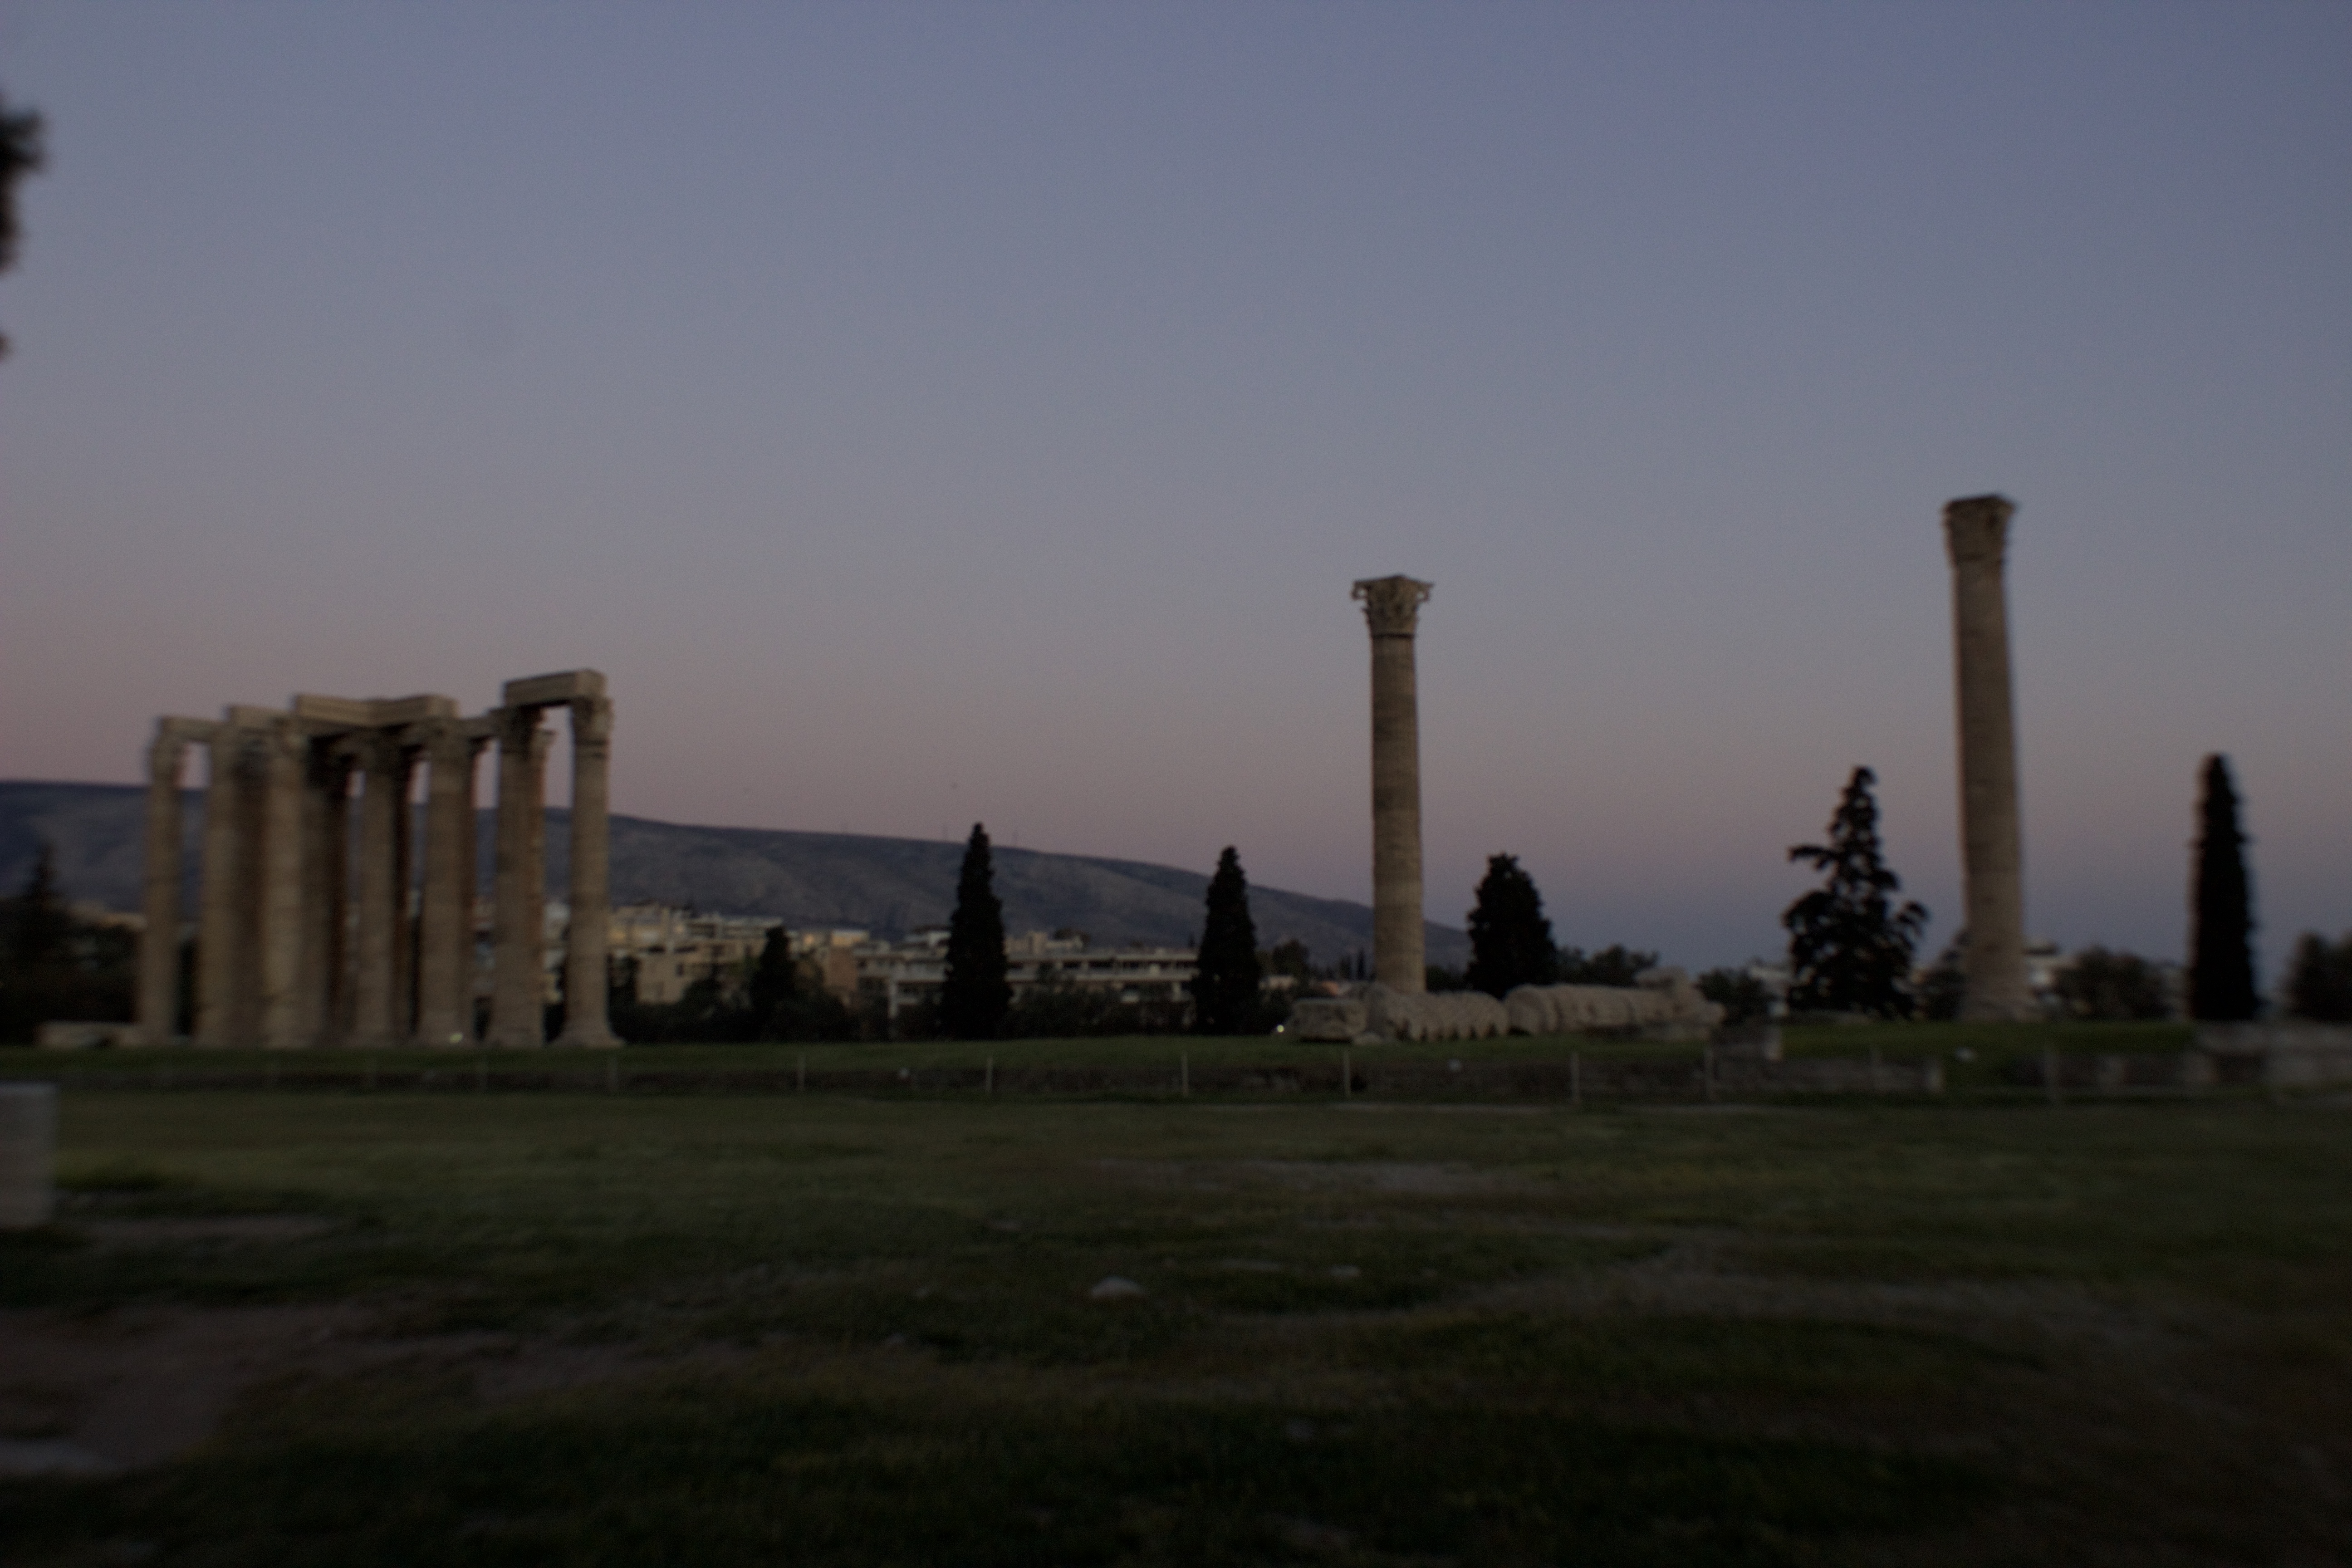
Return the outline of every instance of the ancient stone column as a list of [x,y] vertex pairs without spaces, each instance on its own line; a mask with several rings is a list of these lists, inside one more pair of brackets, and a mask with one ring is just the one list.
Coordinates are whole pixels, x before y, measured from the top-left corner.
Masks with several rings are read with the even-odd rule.
[[497,830],[498,858],[494,875],[494,972],[489,1045],[502,1047],[534,1048],[543,1044],[544,835],[543,773],[550,736],[541,726],[536,707],[510,707],[498,710],[499,764]]
[[1364,604],[1372,646],[1372,734],[1374,979],[1399,992],[1420,993],[1425,989],[1417,699],[1414,641],[1419,606],[1430,597],[1433,585],[1401,575],[1356,582],[1352,596]]
[[304,848],[303,927],[299,989],[299,1030],[310,1043],[323,1045],[341,1039],[347,1026],[344,983],[349,845],[349,784],[353,758],[341,740],[314,741],[309,747],[301,811]]
[[557,1044],[575,1047],[609,1047],[621,1044],[609,1026],[607,976],[609,893],[608,772],[613,705],[607,697],[579,697],[571,703],[573,772],[570,847],[570,885],[565,981],[565,1026]]
[[401,749],[399,805],[394,822],[394,910],[391,1032],[395,1040],[405,1042],[413,1037],[418,993],[418,901],[420,873],[413,785],[420,750],[406,725],[399,732]]
[[418,1012],[415,1038],[419,1046],[451,1047],[466,1045],[472,1033],[472,842],[474,831],[474,743],[457,721],[441,720],[427,728],[425,742],[429,777],[424,852],[425,878],[418,931]]
[[270,1048],[290,1048],[313,1043],[305,1032],[300,986],[305,900],[303,805],[308,743],[290,719],[281,719],[258,732],[257,784],[260,795],[255,919],[256,1011],[258,1043]]
[[161,719],[148,753],[149,782],[146,805],[142,899],[143,926],[140,945],[136,1016],[141,1043],[155,1047],[169,1043],[177,1032],[178,970],[183,844],[179,787],[187,738],[179,720]]
[[400,738],[395,731],[378,730],[365,732],[360,742],[362,784],[357,875],[357,923],[352,978],[353,1015],[349,1044],[362,1048],[388,1048],[402,1043],[404,1033],[398,1026],[399,928],[404,922],[406,889],[402,879],[400,822],[407,814],[408,767]]
[[2024,955],[2021,837],[2011,682],[2003,568],[2007,529],[2015,506],[2000,495],[1956,499],[1944,509],[1943,521],[1953,575],[1960,809],[1967,931],[1961,1019],[1974,1021],[2017,1021],[2032,1016]]
[[251,876],[241,782],[247,733],[239,727],[224,722],[208,737],[208,776],[205,793],[194,1040],[198,1046],[218,1047],[242,1044],[242,979],[246,968]]

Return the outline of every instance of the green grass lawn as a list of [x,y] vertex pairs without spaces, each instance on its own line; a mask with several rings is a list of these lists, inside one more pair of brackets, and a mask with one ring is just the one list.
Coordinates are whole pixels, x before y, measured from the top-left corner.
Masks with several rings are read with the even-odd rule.
[[[208,1442],[118,1478],[0,1483],[0,1555],[16,1563],[2329,1563],[2352,1541],[2352,1111],[2338,1100],[1611,1109],[1073,1102],[69,1092],[60,1167],[72,1196],[52,1232],[0,1239],[0,1334],[139,1349],[238,1332],[251,1363]],[[0,1394],[17,1440],[73,1437],[75,1391],[29,1373]],[[1142,1293],[1097,1300],[1111,1276]]]
[[[1001,1068],[1159,1064],[1175,1072],[1181,1058],[1198,1066],[1332,1066],[1344,1047],[1280,1036],[1216,1037],[1164,1035],[993,1042],[927,1041],[848,1044],[634,1047],[613,1051],[197,1051],[185,1048],[13,1054],[5,1069],[11,1077],[149,1076],[210,1070],[333,1073],[362,1082],[372,1061],[380,1069],[509,1068],[590,1073],[605,1071],[614,1060],[626,1070],[788,1070],[800,1062],[812,1071],[855,1068],[976,1068],[992,1060]],[[2009,1060],[2042,1052],[2170,1052],[2189,1048],[2193,1031],[2184,1024],[2093,1024],[1979,1025],[1902,1023],[1881,1025],[1793,1027],[1783,1031],[1788,1056],[1864,1056],[1875,1048],[1892,1061],[1943,1057],[1954,1087],[1993,1087]],[[1491,1039],[1352,1047],[1356,1059],[1367,1062],[1558,1060],[1577,1050],[1590,1056],[1693,1056],[1700,1047],[1574,1037],[1511,1037]]]

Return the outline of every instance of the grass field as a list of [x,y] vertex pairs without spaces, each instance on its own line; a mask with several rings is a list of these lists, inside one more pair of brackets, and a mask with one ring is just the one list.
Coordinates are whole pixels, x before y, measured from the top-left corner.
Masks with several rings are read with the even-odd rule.
[[[1156,1063],[1173,1069],[1181,1057],[1199,1066],[1331,1066],[1341,1047],[1280,1036],[1211,1037],[1164,1036],[983,1042],[931,1041],[849,1044],[636,1047],[618,1051],[195,1051],[184,1048],[27,1054],[6,1068],[11,1077],[149,1079],[206,1071],[330,1073],[362,1083],[370,1068],[461,1070],[472,1065],[601,1073],[616,1061],[621,1070],[722,1071],[749,1068],[788,1069],[797,1061],[812,1071],[876,1067],[913,1068],[1057,1067]],[[1786,1029],[1783,1043],[1789,1056],[1860,1056],[1877,1049],[1892,1061],[1942,1057],[1955,1089],[1998,1088],[2010,1060],[2042,1053],[2175,1052],[2191,1045],[2191,1026],[2176,1023],[2001,1026],[1903,1023]],[[1694,1056],[1699,1047],[1565,1037],[1510,1037],[1482,1040],[1381,1045],[1356,1053],[1365,1062],[1553,1060],[1577,1050],[1590,1056]]]
[[2352,1533],[2352,1111],[2339,1100],[1611,1109],[664,1098],[68,1093],[60,1166],[72,1195],[55,1231],[0,1241],[0,1407],[12,1438],[160,1461],[122,1474],[0,1483],[0,1555],[17,1563],[2315,1563],[2345,1562]]

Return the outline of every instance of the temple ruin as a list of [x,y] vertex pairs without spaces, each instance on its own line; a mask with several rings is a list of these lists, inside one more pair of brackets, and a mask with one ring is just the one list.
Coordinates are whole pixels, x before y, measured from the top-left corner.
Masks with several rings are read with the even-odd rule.
[[[205,747],[210,769],[204,804],[192,1043],[199,1047],[462,1047],[476,1044],[475,778],[479,752],[496,743],[499,766],[488,1046],[535,1047],[544,1040],[544,770],[552,734],[541,721],[550,709],[568,710],[572,744],[570,914],[564,967],[565,1024],[558,1046],[611,1047],[605,956],[609,898],[608,773],[612,707],[601,672],[581,668],[505,682],[500,707],[469,719],[442,695],[367,700],[298,694],[286,710],[231,705],[218,721],[163,717],[151,745],[137,1017],[140,1039],[160,1045],[178,1038],[183,864],[180,780],[189,749]],[[420,765],[427,775],[421,843],[410,805]]]

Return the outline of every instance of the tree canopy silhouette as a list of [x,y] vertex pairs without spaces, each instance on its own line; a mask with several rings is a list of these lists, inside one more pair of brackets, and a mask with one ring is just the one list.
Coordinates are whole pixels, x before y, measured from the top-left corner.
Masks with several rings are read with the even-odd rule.
[[[45,161],[42,117],[36,111],[9,110],[5,93],[0,93],[0,273],[11,268],[16,260],[22,234],[16,203],[16,186],[22,178],[41,169]],[[8,347],[5,336],[0,334],[0,357],[5,357]]]
[[1012,1001],[1001,902],[993,892],[991,843],[982,824],[974,823],[962,862],[945,957],[945,974],[937,1008],[940,1031],[956,1039],[991,1039],[998,1035]]
[[1262,977],[1245,879],[1235,847],[1225,847],[1207,888],[1205,916],[1192,986],[1195,1030],[1203,1035],[1237,1035],[1255,1030]]
[[1788,856],[1828,873],[1824,886],[1797,900],[1783,912],[1782,924],[1790,931],[1789,1007],[1794,1011],[1851,1012],[1888,1018],[1908,1017],[1915,1006],[1910,983],[1914,947],[1929,914],[1915,901],[1892,909],[1889,896],[1901,890],[1900,879],[1883,863],[1878,838],[1874,772],[1866,766],[1856,766],[1830,823],[1827,844],[1792,846]]
[[2205,759],[2193,897],[2194,924],[2191,945],[2190,1013],[2193,1019],[2236,1022],[2252,1018],[2259,1008],[2250,941],[2253,925],[2250,882],[2243,856],[2245,838],[2239,825],[2239,803],[2225,757],[2216,753]]
[[1475,904],[1466,919],[1473,953],[1464,978],[1468,987],[1499,998],[1517,985],[1549,984],[1554,977],[1558,959],[1549,921],[1543,912],[1541,897],[1532,879],[1511,854],[1497,854],[1488,858],[1486,872],[1475,890]]

